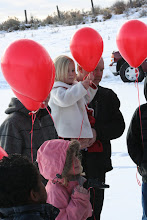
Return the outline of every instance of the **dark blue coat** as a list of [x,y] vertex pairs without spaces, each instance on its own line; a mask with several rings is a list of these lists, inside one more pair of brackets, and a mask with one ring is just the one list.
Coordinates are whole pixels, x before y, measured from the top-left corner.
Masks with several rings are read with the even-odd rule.
[[3,220],[54,220],[57,216],[59,213],[59,209],[58,209],[53,206],[49,204],[31,204],[33,205],[28,205],[15,207],[7,208],[0,208],[0,219]]

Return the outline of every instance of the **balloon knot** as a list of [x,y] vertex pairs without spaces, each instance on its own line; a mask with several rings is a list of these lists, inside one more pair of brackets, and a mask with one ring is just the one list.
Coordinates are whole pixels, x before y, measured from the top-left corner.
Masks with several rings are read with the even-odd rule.
[[37,113],[38,111],[37,109],[36,111],[32,111],[28,113],[30,116],[31,116]]

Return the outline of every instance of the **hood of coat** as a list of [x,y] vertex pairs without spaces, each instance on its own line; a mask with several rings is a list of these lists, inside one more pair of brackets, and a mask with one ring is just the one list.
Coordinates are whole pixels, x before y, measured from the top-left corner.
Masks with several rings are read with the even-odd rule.
[[[25,108],[24,106],[17,98],[13,97],[10,102],[8,107],[5,111],[6,114],[10,114],[16,112],[20,112],[24,114],[29,117],[30,117],[32,116],[28,114],[31,112],[31,111]],[[38,113],[37,111],[37,116],[40,117],[42,117],[48,115],[48,113],[46,109],[39,109]],[[50,112],[51,112],[51,110],[49,106],[47,107]]]
[[13,97],[10,102],[8,107],[5,111],[6,114],[10,114],[14,112],[21,112],[25,114],[28,114],[30,111],[26,109],[22,103],[16,98]]
[[144,95],[147,102],[147,77],[145,77],[144,84]]
[[41,174],[45,179],[51,180],[55,179],[57,174],[61,175],[64,167],[66,158],[67,150],[69,147],[70,141],[65,140],[61,139],[54,139],[56,140],[52,140],[46,141],[42,144],[37,153],[37,160],[39,168],[39,170]]

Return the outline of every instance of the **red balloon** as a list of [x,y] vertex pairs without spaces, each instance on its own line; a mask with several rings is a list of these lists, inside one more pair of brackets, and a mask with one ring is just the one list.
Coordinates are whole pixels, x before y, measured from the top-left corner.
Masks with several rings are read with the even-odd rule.
[[124,25],[123,24],[117,35],[116,40],[117,45],[120,52],[123,57],[130,65],[131,66],[135,68],[141,65],[142,62],[146,59],[147,55],[147,25],[142,22],[138,20],[129,20],[131,21],[127,21]]
[[26,97],[30,98],[35,101],[40,102],[44,101],[47,97],[52,87],[54,78],[54,74],[53,62],[45,48],[38,43],[32,40],[26,39],[21,39],[12,43],[6,50],[1,60],[2,71],[6,80],[13,90]]
[[32,99],[22,95],[23,94],[20,94],[14,90],[12,88],[12,90],[16,96],[20,101],[28,110],[33,111],[37,111],[41,106],[42,102],[38,102],[34,100],[32,100]]
[[70,43],[70,49],[72,54],[74,58],[81,67],[85,70],[89,72],[93,71],[96,67],[102,55],[103,51],[103,40],[99,33],[95,30],[89,27],[86,27],[79,29],[73,36]]
[[[45,108],[45,104],[44,106],[43,102],[38,102],[32,99],[22,95],[23,94],[20,94],[14,90],[12,88],[12,90],[16,96],[20,101],[28,110],[33,111],[37,111],[41,106],[41,108]],[[52,63],[52,70],[53,72],[51,82],[52,82],[51,87],[51,89],[54,83],[55,75],[55,70],[54,63]]]
[[8,156],[8,155],[4,149],[0,146],[0,161],[4,156]]

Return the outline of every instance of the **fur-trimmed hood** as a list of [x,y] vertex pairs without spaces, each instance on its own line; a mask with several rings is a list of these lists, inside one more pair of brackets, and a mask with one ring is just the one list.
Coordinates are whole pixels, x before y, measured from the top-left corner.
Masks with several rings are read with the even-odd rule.
[[39,168],[41,174],[44,178],[52,180],[57,177],[57,173],[59,176],[65,177],[72,166],[72,160],[74,152],[77,156],[79,154],[79,150],[80,146],[79,142],[75,140],[76,141],[69,141],[61,139],[56,139],[58,140],[52,140],[46,141],[42,144],[37,153],[37,160]]

